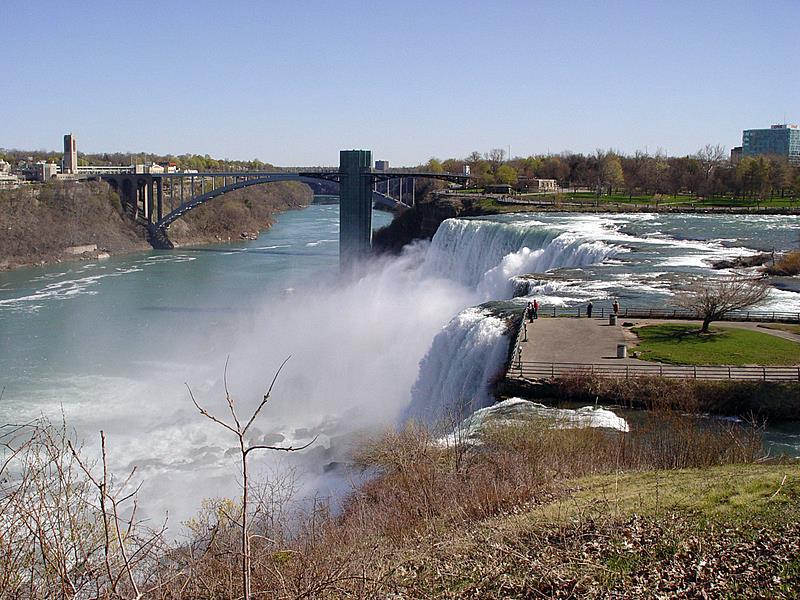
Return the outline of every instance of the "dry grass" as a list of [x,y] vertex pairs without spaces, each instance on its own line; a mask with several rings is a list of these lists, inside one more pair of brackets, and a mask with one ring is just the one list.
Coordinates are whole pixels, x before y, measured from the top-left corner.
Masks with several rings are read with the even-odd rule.
[[[363,443],[354,458],[355,467],[373,475],[365,484],[356,487],[336,512],[325,500],[298,501],[292,473],[275,474],[254,493],[252,515],[252,585],[254,598],[292,598],[459,597],[464,592],[480,598],[506,597],[525,589],[525,596],[565,594],[573,584],[568,566],[580,545],[595,538],[601,563],[612,549],[606,542],[621,539],[625,531],[591,523],[533,529],[526,525],[521,536],[509,516],[532,514],[549,506],[575,504],[575,489],[591,487],[578,478],[725,464],[751,463],[762,458],[758,431],[727,422],[706,423],[672,413],[653,414],[634,424],[630,433],[594,429],[562,430],[546,420],[486,429],[481,446],[442,445],[428,429],[415,426],[385,432]],[[200,514],[186,525],[188,538],[178,546],[167,546],[162,539],[145,545],[143,531],[123,543],[136,557],[130,569],[145,598],[235,598],[241,596],[240,568],[241,505],[227,499],[208,500]],[[113,592],[103,561],[97,507],[86,513],[68,512],[80,527],[64,528],[61,521],[42,517],[36,527],[60,534],[68,548],[82,548],[85,579],[82,590],[95,597],[133,598],[132,586],[122,581]],[[31,598],[80,596],[63,593],[62,571],[46,569],[36,545],[37,536],[30,533],[28,545],[0,544],[5,554],[24,552],[25,562],[0,561],[0,574],[17,573],[19,590],[32,589]],[[60,470],[60,481],[90,503],[92,487],[74,466],[70,471]],[[516,575],[537,564],[539,554],[562,565],[550,577],[533,569],[540,579]],[[22,510],[21,495],[10,485],[0,497],[1,514]],[[664,523],[621,523],[647,537]],[[112,576],[126,572],[115,544],[111,544]],[[18,463],[28,482],[35,482],[40,469],[26,471],[25,463]],[[472,544],[482,536],[492,545],[482,549]],[[592,586],[618,585],[599,580]],[[48,462],[65,455],[58,450]],[[605,491],[594,499],[605,503]]]
[[772,265],[765,268],[765,272],[770,275],[779,276],[792,276],[800,274],[800,250],[796,250],[787,253],[784,255]]

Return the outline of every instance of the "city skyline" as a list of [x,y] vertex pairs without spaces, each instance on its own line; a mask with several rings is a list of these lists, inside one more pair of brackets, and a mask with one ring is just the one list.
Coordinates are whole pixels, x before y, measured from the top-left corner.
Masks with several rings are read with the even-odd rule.
[[7,52],[0,147],[58,150],[63,132],[75,132],[82,152],[199,153],[241,161],[256,158],[282,166],[334,163],[341,148],[370,148],[394,165],[423,163],[429,156],[458,157],[499,147],[520,155],[613,148],[626,153],[660,149],[672,155],[691,154],[707,143],[740,146],[742,131],[800,119],[800,83],[787,75],[790,52],[796,44],[791,23],[800,15],[800,4],[776,1],[762,7],[743,2],[642,6],[627,1],[604,5],[509,2],[465,7],[450,1],[431,5],[413,1],[397,6],[360,3],[269,5],[241,1],[219,7],[207,2],[177,2],[156,8],[146,2],[85,3],[75,8],[53,2],[35,7],[11,0],[0,28]]

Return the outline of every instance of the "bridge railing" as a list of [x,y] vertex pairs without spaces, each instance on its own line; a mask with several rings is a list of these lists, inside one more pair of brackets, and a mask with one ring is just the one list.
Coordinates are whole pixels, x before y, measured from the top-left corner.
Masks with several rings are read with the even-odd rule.
[[[627,307],[619,309],[616,314],[621,318],[647,318],[693,320],[702,320],[701,316],[696,312],[690,310],[678,308],[671,309],[644,307]],[[719,321],[743,321],[800,323],[800,312],[788,311],[739,310],[726,313]],[[572,307],[541,307],[538,313],[540,317],[587,317],[586,305]],[[610,307],[593,307],[592,318],[598,318],[603,319],[614,313]]]
[[551,379],[579,375],[592,375],[611,378],[658,377],[677,379],[760,381],[793,381],[800,382],[800,366],[749,366],[683,365],[651,364],[641,365],[637,364],[565,363],[530,362],[516,359],[507,373],[510,377],[534,380]]

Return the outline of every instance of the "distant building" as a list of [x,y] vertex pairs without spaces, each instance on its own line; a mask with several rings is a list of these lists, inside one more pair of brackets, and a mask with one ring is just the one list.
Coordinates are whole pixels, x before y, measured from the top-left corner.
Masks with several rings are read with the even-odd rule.
[[165,172],[165,168],[159,164],[155,163],[147,164],[140,164],[142,163],[133,165],[133,172],[137,174],[159,174]]
[[556,192],[558,188],[557,180],[553,179],[545,179],[520,177],[516,186],[518,190],[529,192]]
[[791,165],[800,165],[800,130],[797,125],[781,124],[776,124],[767,129],[758,129],[744,130],[742,140],[742,156],[773,155],[786,157]]
[[45,182],[57,176],[59,172],[58,164],[48,163],[44,161],[39,161],[34,166],[33,175],[35,180]]
[[18,186],[20,181],[18,176],[15,174],[11,174],[10,169],[10,164],[4,161],[0,161],[0,189],[5,188],[13,188]]
[[738,165],[741,160],[743,147],[741,146],[737,147],[733,147],[730,152],[730,161],[732,165]]
[[375,163],[375,170],[380,171],[387,171],[389,168],[389,161],[385,160],[376,160]]
[[177,163],[169,161],[164,161],[157,164],[162,167],[165,173],[172,173],[177,172]]
[[62,164],[62,173],[67,174],[76,174],[78,164],[76,139],[72,133],[64,135],[64,152]]

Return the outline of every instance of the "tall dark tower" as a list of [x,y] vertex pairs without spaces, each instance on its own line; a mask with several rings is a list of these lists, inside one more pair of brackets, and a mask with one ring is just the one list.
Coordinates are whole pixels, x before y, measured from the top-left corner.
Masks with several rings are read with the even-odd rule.
[[77,159],[77,145],[74,135],[72,133],[64,135],[64,152],[62,166],[62,173],[69,174],[73,174],[77,173],[78,160]]
[[371,173],[372,155],[371,150],[341,150],[340,155],[340,264],[345,265],[368,254],[371,247],[372,225],[372,179],[364,175]]

